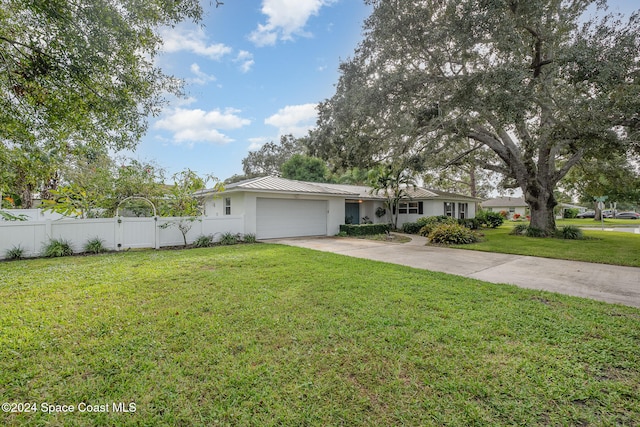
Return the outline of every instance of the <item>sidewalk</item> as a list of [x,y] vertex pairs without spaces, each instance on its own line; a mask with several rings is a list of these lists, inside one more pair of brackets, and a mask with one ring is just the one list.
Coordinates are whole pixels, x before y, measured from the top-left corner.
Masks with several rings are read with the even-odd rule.
[[453,274],[494,283],[505,283],[531,289],[543,290],[636,307],[640,308],[640,268],[553,259],[426,246],[426,238],[411,235],[412,241],[404,244],[390,243],[360,239],[325,237],[296,238],[267,240],[267,242],[301,247],[356,257],[398,264],[423,269]]

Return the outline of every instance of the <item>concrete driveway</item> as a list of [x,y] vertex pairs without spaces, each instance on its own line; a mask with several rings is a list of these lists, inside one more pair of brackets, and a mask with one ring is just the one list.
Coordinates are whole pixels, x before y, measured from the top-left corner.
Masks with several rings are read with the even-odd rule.
[[608,302],[621,304],[640,308],[640,268],[618,266],[524,256],[425,246],[426,239],[419,236],[411,236],[413,241],[403,244],[350,238],[322,237],[278,239],[264,240],[268,243],[275,243],[301,247],[361,258],[393,263],[428,270],[448,273],[495,283],[505,283],[531,289],[543,290]]

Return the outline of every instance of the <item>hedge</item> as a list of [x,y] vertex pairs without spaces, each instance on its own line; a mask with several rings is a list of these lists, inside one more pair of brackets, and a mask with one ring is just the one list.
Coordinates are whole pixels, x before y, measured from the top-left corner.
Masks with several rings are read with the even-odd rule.
[[354,236],[371,235],[387,233],[390,229],[390,224],[362,224],[358,225],[348,224],[340,225],[340,232],[344,232],[349,236]]

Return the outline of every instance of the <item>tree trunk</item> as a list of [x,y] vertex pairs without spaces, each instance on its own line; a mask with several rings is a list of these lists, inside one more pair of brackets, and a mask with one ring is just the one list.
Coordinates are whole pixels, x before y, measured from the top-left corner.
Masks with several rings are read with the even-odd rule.
[[525,192],[525,200],[529,206],[531,215],[530,226],[542,230],[548,235],[552,235],[556,229],[554,212],[554,208],[557,204],[552,188],[545,188],[539,183],[530,183]]

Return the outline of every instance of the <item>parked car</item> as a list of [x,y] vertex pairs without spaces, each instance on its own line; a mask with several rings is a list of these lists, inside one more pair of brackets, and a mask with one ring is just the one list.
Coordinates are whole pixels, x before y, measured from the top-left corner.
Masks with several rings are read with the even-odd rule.
[[632,212],[620,212],[616,214],[616,218],[619,219],[640,219],[640,213]]
[[576,216],[578,218],[595,218],[595,211],[586,211],[582,213],[581,213]]

